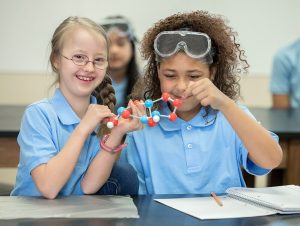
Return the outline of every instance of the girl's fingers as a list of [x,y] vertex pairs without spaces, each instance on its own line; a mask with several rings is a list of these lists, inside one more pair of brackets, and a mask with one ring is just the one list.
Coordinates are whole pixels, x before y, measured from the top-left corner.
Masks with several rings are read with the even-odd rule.
[[188,87],[187,88],[184,92],[182,97],[183,99],[187,97],[192,95],[192,89],[190,86]]
[[146,109],[145,111],[144,103],[141,101],[137,101],[133,102],[131,99],[128,103],[128,107],[132,112],[133,117],[129,117],[128,119],[123,119],[121,116],[119,119],[119,125],[117,126],[121,126],[124,130],[124,131],[128,132],[136,130],[140,130],[144,128],[144,125],[141,123],[140,118],[141,116],[145,115]]
[[146,109],[144,105],[144,102],[141,100],[137,106],[137,107],[143,116],[144,115],[146,114]]
[[130,103],[130,106],[133,110],[134,108],[135,115],[140,117],[141,116],[145,114],[146,113],[146,109],[145,109],[143,101],[136,101],[138,100],[134,101],[135,102],[131,101]]

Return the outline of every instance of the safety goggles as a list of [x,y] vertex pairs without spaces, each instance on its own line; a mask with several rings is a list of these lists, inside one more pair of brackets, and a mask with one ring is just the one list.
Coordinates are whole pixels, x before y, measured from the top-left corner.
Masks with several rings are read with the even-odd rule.
[[185,31],[179,30],[177,31],[163,31],[157,35],[154,41],[154,47],[158,62],[163,58],[167,58],[172,56],[179,51],[183,50],[189,57],[200,60],[202,62],[210,65],[213,61],[213,53],[211,45],[211,39],[207,34],[199,32]]
[[108,34],[112,32],[117,32],[122,35],[125,36],[126,36],[130,39],[135,41],[135,37],[133,29],[130,22],[127,20],[123,18],[113,18],[111,19],[106,19],[102,21],[101,25]]

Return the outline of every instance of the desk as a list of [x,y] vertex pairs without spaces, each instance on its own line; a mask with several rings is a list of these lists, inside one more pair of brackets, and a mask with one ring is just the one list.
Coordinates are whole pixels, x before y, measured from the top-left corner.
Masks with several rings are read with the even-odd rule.
[[269,178],[269,182],[268,186],[272,186],[282,184],[293,184],[300,185],[300,109],[286,109],[256,108],[250,108],[250,110],[257,120],[267,129],[277,134],[280,140],[280,144],[282,148],[284,153],[284,157],[282,162],[280,166],[270,174]]
[[19,159],[19,147],[16,141],[16,138],[19,132],[20,125],[22,116],[26,106],[15,106],[1,105],[0,108],[0,163],[0,167],[17,167]]
[[99,226],[140,226],[193,226],[197,225],[210,226],[241,226],[239,225],[248,226],[256,225],[273,226],[279,226],[277,225],[286,226],[299,225],[300,221],[300,214],[296,215],[275,215],[263,217],[242,218],[236,219],[205,220],[200,220],[168,207],[154,201],[153,198],[182,197],[184,196],[166,195],[158,195],[154,196],[133,196],[134,202],[137,207],[140,218],[136,219],[83,219],[61,218],[33,219],[0,220],[0,225],[8,225],[12,226],[16,225],[37,226],[41,225],[42,226],[62,225]]

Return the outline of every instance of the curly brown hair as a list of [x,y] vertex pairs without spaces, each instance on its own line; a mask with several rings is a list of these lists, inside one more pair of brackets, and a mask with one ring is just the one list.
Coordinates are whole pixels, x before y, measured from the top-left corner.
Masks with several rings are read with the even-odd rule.
[[[153,44],[156,37],[161,31],[172,31],[187,28],[192,31],[206,33],[211,39],[212,43],[212,47],[215,51],[213,62],[210,66],[210,68],[216,68],[216,73],[213,82],[216,87],[233,100],[237,100],[240,96],[239,74],[244,71],[245,73],[249,65],[246,59],[245,52],[240,48],[240,44],[236,40],[237,33],[233,31],[233,29],[226,24],[226,20],[223,16],[211,14],[206,11],[195,11],[188,13],[178,13],[170,16],[155,23],[153,27],[148,30],[145,34],[141,44],[141,53],[143,58],[148,61],[143,79],[144,89],[142,94],[145,99],[157,99],[161,97],[160,83],[158,76],[156,57]],[[133,96],[141,95],[140,90],[137,90],[138,94],[133,93]]]

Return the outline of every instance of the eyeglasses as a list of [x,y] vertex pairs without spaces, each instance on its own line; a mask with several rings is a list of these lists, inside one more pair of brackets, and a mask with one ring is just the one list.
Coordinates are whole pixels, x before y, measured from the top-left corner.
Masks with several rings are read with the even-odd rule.
[[90,62],[98,69],[104,69],[108,66],[108,62],[106,58],[100,57],[97,58],[92,61],[90,61],[88,57],[86,55],[80,54],[76,54],[69,58],[61,54],[59,54],[63,57],[68,60],[71,60],[74,64],[79,66],[83,66],[88,65],[86,64]]
[[178,51],[183,50],[188,56],[201,61],[205,63],[209,64],[213,62],[213,52],[211,46],[211,39],[207,34],[199,32],[185,31],[179,30],[177,31],[163,31],[157,35],[154,41],[154,47],[156,55],[161,58],[166,58],[171,56],[178,52]]

